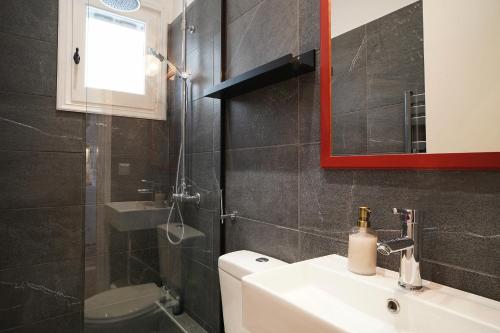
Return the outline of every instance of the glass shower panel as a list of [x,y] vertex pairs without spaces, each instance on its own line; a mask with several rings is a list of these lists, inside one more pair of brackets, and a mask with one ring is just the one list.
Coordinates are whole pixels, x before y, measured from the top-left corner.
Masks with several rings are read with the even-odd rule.
[[220,103],[202,96],[202,91],[220,80],[220,0],[187,0],[185,12],[182,0],[141,1],[140,10],[126,13],[109,7],[99,0],[85,0],[85,45],[80,47],[87,94],[86,135],[85,250],[84,332],[134,332],[221,332],[221,322],[217,259],[220,254]]

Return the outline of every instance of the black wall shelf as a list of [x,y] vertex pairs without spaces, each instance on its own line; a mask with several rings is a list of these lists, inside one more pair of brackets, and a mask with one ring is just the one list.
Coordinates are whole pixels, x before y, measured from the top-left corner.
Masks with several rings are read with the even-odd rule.
[[316,50],[311,50],[295,57],[290,53],[273,61],[258,67],[214,86],[209,88],[204,91],[204,97],[209,97],[219,99],[225,99],[234,97],[295,77],[315,70],[315,56]]

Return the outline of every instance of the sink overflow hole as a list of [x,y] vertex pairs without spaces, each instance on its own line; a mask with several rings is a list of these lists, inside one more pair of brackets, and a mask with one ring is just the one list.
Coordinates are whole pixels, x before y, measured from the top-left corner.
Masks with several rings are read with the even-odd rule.
[[269,260],[270,259],[263,257],[259,257],[261,258],[257,258],[256,261],[261,262],[268,262]]
[[395,314],[399,312],[400,310],[400,306],[397,300],[391,298],[387,300],[387,307],[388,311]]

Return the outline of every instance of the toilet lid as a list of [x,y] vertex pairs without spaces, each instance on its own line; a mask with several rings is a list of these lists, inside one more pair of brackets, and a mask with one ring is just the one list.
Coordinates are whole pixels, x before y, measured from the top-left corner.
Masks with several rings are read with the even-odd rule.
[[85,300],[84,305],[84,315],[86,320],[119,320],[125,317],[138,316],[149,312],[158,306],[154,303],[160,299],[160,288],[153,283],[144,284],[111,289],[100,293]]

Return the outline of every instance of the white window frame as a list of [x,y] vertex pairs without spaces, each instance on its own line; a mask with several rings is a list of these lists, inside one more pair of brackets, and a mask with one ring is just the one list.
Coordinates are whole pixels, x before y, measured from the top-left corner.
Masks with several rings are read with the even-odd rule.
[[[161,120],[166,120],[167,65],[161,62],[159,74],[151,77],[146,76],[145,88],[146,95],[139,95],[102,89],[86,88],[84,83],[85,67],[85,40],[87,9],[88,5],[105,10],[114,12],[97,0],[59,0],[58,56],[57,91],[57,110],[91,113]],[[126,16],[146,23],[146,29],[155,29],[159,32],[154,41],[147,35],[146,48],[153,47],[166,56],[167,52],[167,10],[156,0],[141,0],[141,10],[130,13],[115,12],[117,15]],[[78,46],[81,59],[80,64],[74,64],[73,55]],[[155,15],[147,15],[146,12]],[[119,56],[119,49],[116,54]]]

